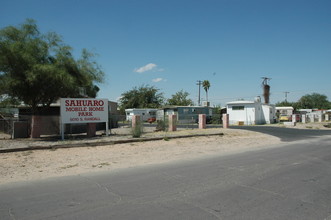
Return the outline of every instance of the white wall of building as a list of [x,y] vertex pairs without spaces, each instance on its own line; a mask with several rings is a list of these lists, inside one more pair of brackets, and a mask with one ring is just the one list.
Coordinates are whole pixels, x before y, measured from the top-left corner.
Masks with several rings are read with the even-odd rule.
[[149,117],[156,117],[156,115],[157,109],[125,109],[126,115],[126,120],[131,122],[133,114],[134,115],[140,115],[140,119],[143,121],[147,121]]
[[276,110],[274,105],[267,105],[263,104],[262,106],[264,118],[265,122],[263,123],[269,124],[274,123],[276,118]]
[[246,125],[250,125],[255,124],[255,104],[254,102],[242,101],[235,101],[237,102],[232,102],[227,104],[227,114],[229,114],[229,124],[232,125],[243,123]]
[[262,102],[256,101],[236,101],[232,102],[227,103],[227,114],[229,114],[229,124],[232,125],[236,125],[241,124],[248,125],[263,124],[268,123],[266,124],[272,123],[274,122],[275,114],[275,107],[272,105],[268,105],[260,103]]
[[279,111],[280,114],[288,115],[289,116],[293,114],[294,108],[291,106],[284,106],[280,107],[276,107],[276,111]]

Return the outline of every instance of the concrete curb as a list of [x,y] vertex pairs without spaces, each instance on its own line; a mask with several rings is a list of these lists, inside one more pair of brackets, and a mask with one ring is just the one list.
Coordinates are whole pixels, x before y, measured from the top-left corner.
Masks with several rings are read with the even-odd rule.
[[81,143],[77,143],[69,144],[71,143],[53,145],[43,146],[29,146],[20,148],[4,149],[0,149],[0,154],[4,153],[19,152],[34,150],[53,150],[61,148],[65,148],[86,147],[92,147],[110,145],[128,143],[140,142],[153,141],[169,139],[186,138],[196,137],[211,136],[222,136],[225,134],[223,133],[216,133],[212,134],[201,134],[187,135],[171,136],[157,137],[143,138],[127,139],[123,140],[105,141],[97,142]]

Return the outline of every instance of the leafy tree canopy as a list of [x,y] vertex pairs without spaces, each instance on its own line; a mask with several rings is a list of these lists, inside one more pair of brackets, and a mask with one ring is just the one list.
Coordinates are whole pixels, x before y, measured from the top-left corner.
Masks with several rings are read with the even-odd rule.
[[284,101],[282,102],[276,103],[276,106],[291,106],[295,109],[315,109],[313,108],[322,109],[330,109],[331,107],[331,103],[328,101],[327,96],[317,93],[311,93],[313,94],[308,94],[303,96],[296,102],[288,102]]
[[299,108],[308,109],[318,108],[319,109],[327,109],[331,108],[331,103],[328,101],[327,96],[321,94],[315,93],[311,93],[313,94],[308,94],[301,97],[298,102],[298,106]]
[[208,103],[208,91],[210,87],[211,86],[209,81],[208,80],[204,80],[202,83],[202,87],[203,87],[206,93],[206,100]]
[[125,110],[125,109],[132,108],[157,108],[161,107],[164,101],[163,93],[160,93],[158,89],[153,86],[145,85],[143,85],[139,87],[134,87],[134,88],[126,92],[122,93],[121,97],[119,101],[120,110],[123,114]]
[[14,106],[18,106],[20,104],[19,100],[16,99],[8,96],[7,95],[3,95],[1,96],[0,97],[0,108],[8,108]]
[[41,34],[34,20],[27,19],[25,23],[16,27],[10,26],[4,28],[0,30],[0,95],[5,94],[15,100],[19,100],[32,107],[35,113],[38,105],[48,106],[61,97],[95,97],[99,89],[95,84],[103,81],[104,74],[97,63],[91,60],[95,55],[84,49],[80,59],[76,60],[72,55],[72,48],[64,44],[60,36],[55,33],[51,33]]
[[202,83],[202,86],[207,93],[210,87],[210,82],[208,80],[204,80]]
[[170,105],[182,106],[186,106],[193,105],[194,104],[192,100],[188,98],[189,94],[188,92],[182,90],[177,92],[171,97],[171,98],[167,100],[167,104]]
[[284,101],[276,103],[277,108],[278,107],[291,106],[294,108],[297,107],[297,102],[293,102]]

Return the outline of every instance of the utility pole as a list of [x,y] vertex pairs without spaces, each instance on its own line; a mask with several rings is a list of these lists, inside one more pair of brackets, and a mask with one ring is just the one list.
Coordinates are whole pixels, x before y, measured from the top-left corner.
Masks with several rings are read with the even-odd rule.
[[196,86],[197,84],[199,88],[198,92],[199,90],[198,95],[198,106],[200,106],[200,92],[202,81],[200,80],[198,80]]
[[287,104],[287,95],[291,92],[284,92],[285,94],[285,101]]

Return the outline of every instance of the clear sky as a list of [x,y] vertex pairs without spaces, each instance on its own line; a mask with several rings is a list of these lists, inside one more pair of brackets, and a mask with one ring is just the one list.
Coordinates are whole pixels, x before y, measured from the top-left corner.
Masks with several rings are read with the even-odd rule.
[[[0,0],[0,28],[23,23],[27,17],[34,19],[42,32],[54,31],[63,37],[64,42],[73,47],[77,59],[83,47],[99,55],[96,59],[106,74],[105,83],[100,86],[99,98],[107,98],[112,101],[116,101],[120,95],[136,86],[146,85],[155,86],[168,98],[182,89],[190,93],[190,97],[197,103],[198,95],[197,80],[209,80],[211,85],[209,92],[209,100],[212,105],[224,105],[228,102],[240,99],[253,100],[255,96],[262,96],[261,77],[270,77],[271,104],[285,99],[285,92],[288,92],[288,101],[297,101],[301,96],[315,92],[323,94],[331,100],[331,0],[92,0]],[[205,100],[205,92],[201,89],[201,99]]]

